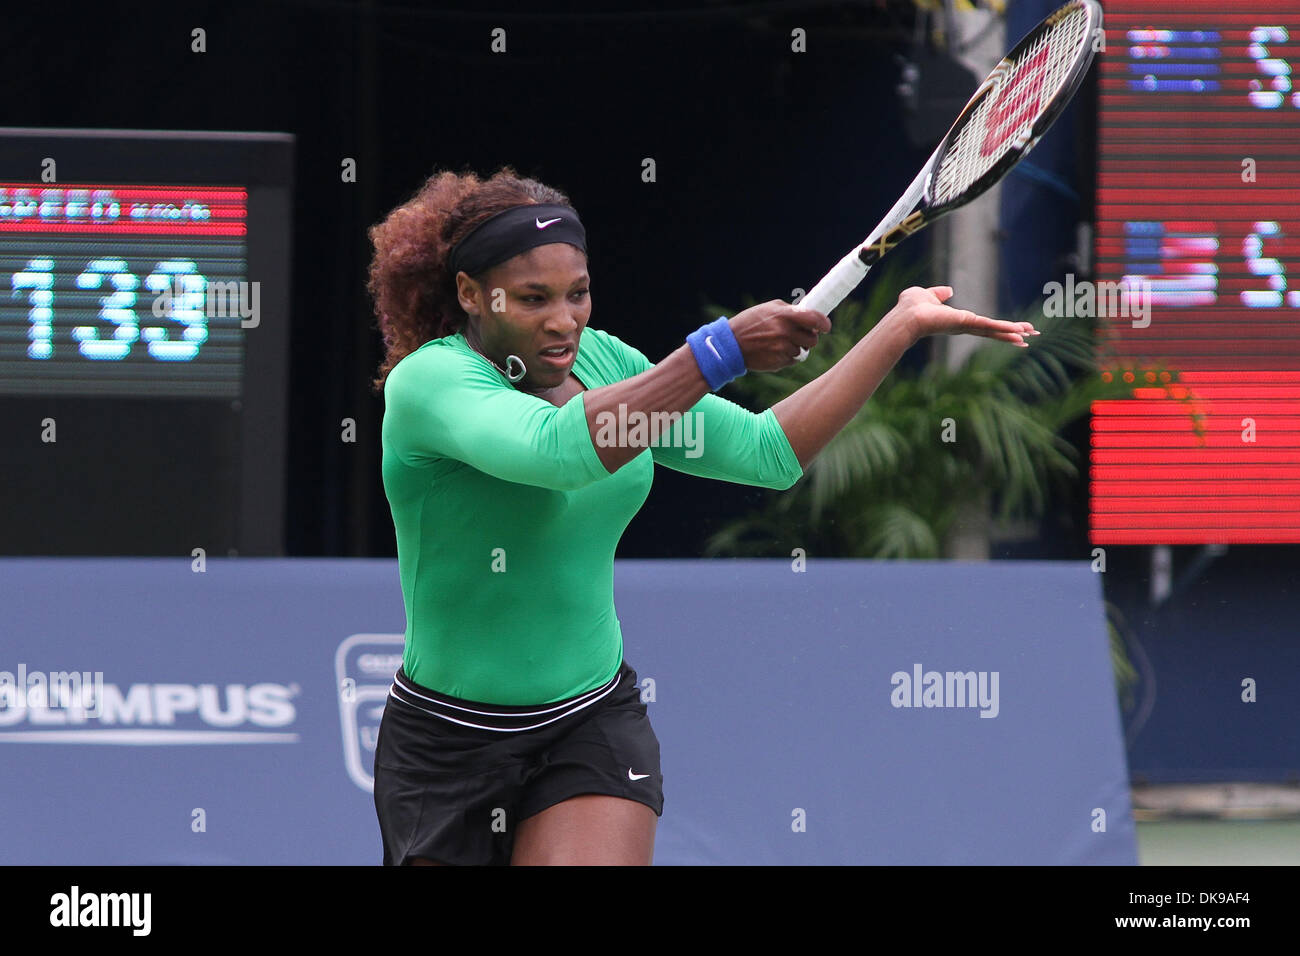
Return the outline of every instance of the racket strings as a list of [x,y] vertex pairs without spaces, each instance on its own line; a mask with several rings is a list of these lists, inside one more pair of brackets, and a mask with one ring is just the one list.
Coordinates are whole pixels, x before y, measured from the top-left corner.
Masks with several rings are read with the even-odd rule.
[[[932,200],[936,205],[953,200],[997,165],[1009,150],[1021,147],[1037,121],[1066,85],[1081,48],[1086,42],[1087,10],[1081,5],[1032,41],[1014,62],[999,64],[992,75],[993,85],[977,106],[950,145],[935,174],[931,191]],[[1030,63],[1042,74],[1039,78],[1025,77],[1025,82],[1018,82],[1021,73]],[[1025,107],[1031,96],[1037,96],[1037,107],[1026,112]],[[1001,103],[1004,90],[1011,90],[1011,100]],[[1009,121],[1014,121],[1014,127],[1006,128]],[[992,148],[986,148],[992,139]]]

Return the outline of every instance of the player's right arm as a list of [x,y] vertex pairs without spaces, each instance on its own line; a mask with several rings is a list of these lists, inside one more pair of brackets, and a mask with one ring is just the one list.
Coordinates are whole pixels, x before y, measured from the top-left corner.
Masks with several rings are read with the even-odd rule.
[[[596,436],[602,415],[613,414],[617,420],[623,405],[623,413],[686,412],[712,391],[700,370],[689,345],[683,344],[650,369],[607,386],[590,390],[577,397],[584,399],[591,435]],[[728,321],[743,356],[746,368],[751,371],[775,371],[792,365],[801,348],[814,348],[818,334],[830,331],[830,321],[819,312],[797,308],[777,299],[744,310]],[[612,473],[643,452],[658,436],[658,428],[647,430],[647,443],[643,445],[607,445],[596,448],[602,464]]]

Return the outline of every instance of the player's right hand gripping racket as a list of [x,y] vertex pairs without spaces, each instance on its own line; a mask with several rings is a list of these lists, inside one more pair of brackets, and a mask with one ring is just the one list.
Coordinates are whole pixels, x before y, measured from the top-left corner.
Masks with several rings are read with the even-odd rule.
[[860,247],[849,253],[795,305],[829,314],[862,280],[870,268],[902,240],[947,213],[973,200],[1000,180],[1031,150],[1073,97],[1092,63],[1103,11],[1094,0],[1072,0],[1046,17],[997,65],[973,95],[916,179]]

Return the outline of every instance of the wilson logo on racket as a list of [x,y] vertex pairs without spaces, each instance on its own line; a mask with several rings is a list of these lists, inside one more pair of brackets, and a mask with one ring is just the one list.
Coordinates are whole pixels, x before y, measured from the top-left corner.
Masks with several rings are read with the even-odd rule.
[[1044,45],[1033,57],[1024,63],[1000,93],[998,99],[991,109],[986,135],[981,145],[980,152],[981,157],[987,157],[995,153],[1009,138],[1037,115],[1042,97],[1047,66],[1051,50],[1050,45]]

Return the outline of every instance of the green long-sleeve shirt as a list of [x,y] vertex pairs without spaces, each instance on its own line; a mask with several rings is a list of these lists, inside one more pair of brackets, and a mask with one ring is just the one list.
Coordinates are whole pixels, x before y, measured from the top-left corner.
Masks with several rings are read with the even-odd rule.
[[[600,461],[587,424],[583,393],[559,407],[516,389],[458,333],[428,342],[404,358],[388,373],[382,431],[382,475],[394,522],[406,618],[404,669],[413,681],[454,697],[508,705],[547,703],[575,696],[611,680],[623,657],[622,635],[613,600],[613,562],[620,535],[649,495],[654,462],[693,475],[786,490],[802,476],[801,467],[771,409],[755,414],[714,394],[707,395],[691,409],[691,430],[677,424],[669,435],[610,475]],[[653,366],[642,353],[602,330],[586,328],[571,371],[588,390],[634,376]]]

